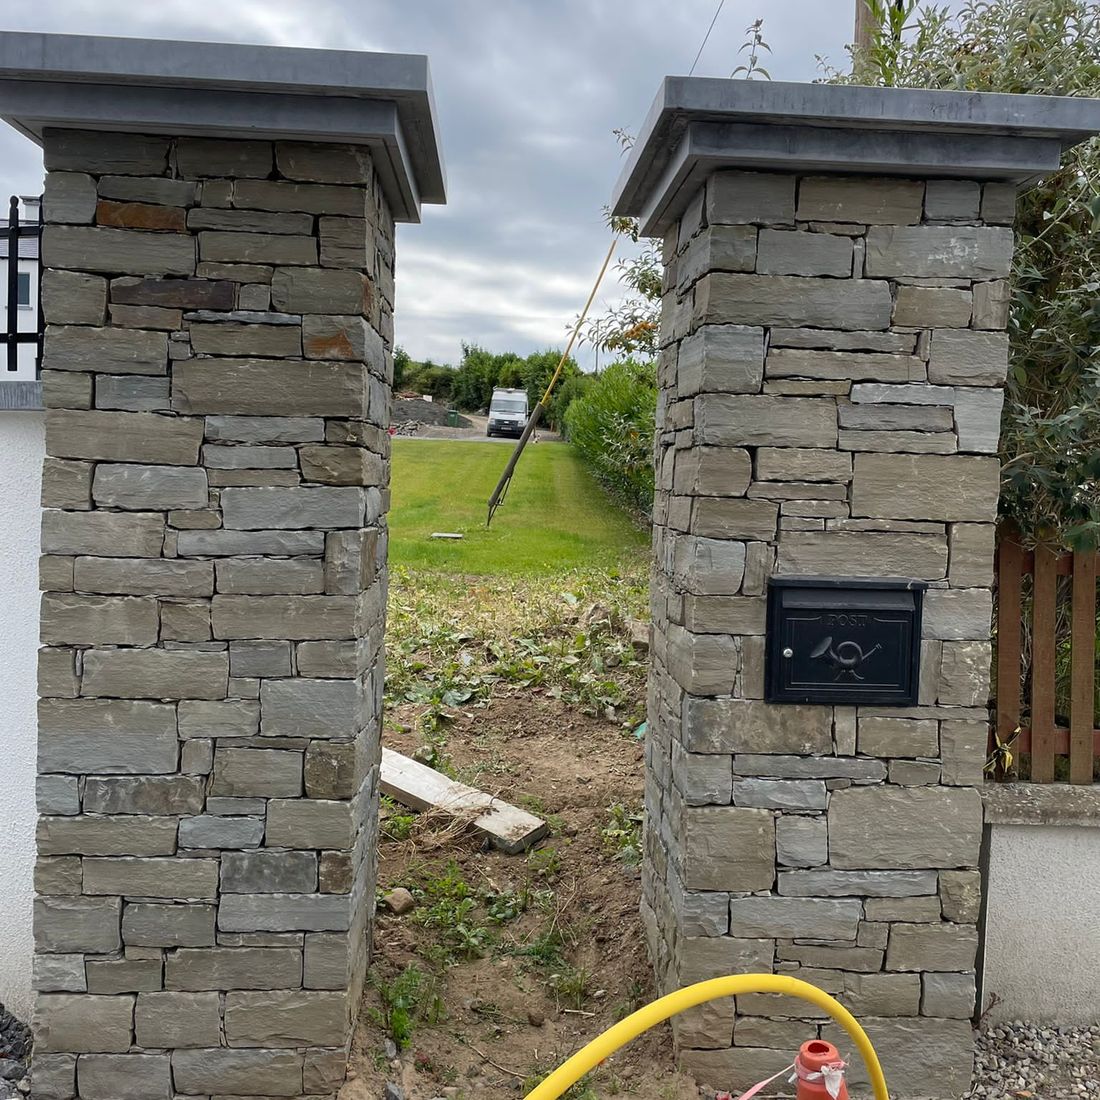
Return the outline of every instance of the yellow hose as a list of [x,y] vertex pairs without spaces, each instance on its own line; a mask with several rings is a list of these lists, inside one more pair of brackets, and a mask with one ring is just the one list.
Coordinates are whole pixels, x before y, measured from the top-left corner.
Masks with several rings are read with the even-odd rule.
[[886,1083],[878,1058],[868,1037],[854,1017],[836,1000],[813,985],[792,977],[763,974],[727,976],[704,981],[666,995],[635,1012],[607,1030],[571,1057],[526,1096],[525,1100],[556,1100],[570,1087],[621,1047],[655,1025],[682,1011],[722,997],[762,993],[778,993],[802,999],[824,1010],[845,1029],[857,1048],[867,1068],[876,1100],[889,1100]]

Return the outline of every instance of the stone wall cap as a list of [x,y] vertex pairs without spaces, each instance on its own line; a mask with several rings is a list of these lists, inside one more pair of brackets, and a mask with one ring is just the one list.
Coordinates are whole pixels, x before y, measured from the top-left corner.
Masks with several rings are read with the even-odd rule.
[[398,221],[419,221],[419,203],[445,203],[446,186],[428,58],[422,55],[0,31],[0,117],[40,145],[44,128],[57,127],[119,132],[187,134],[267,140],[278,139],[361,144],[371,146],[385,191]]
[[1061,784],[1001,783],[987,784],[982,789],[986,823],[992,825],[1025,825],[1070,826],[1100,828],[1100,786],[1081,786]]
[[614,192],[613,213],[641,218],[646,234],[661,236],[682,212],[704,176],[719,168],[744,168],[748,170],[982,179],[1025,184],[1058,167],[1061,151],[1100,132],[1100,100],[1082,98],[666,76]]

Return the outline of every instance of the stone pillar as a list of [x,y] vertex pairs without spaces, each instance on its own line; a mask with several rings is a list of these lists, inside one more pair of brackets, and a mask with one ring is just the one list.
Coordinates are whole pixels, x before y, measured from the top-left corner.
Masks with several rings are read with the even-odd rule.
[[[1041,153],[1015,134],[988,97],[740,83],[669,80],[624,177],[616,214],[642,214],[647,233],[664,235],[665,284],[660,351],[652,612],[654,627],[648,722],[643,918],[662,991],[726,973],[758,971],[799,976],[836,995],[868,1027],[896,1095],[957,1097],[970,1086],[980,890],[981,786],[988,724],[992,564],[998,491],[998,433],[1008,355],[1006,323],[1016,183],[1035,170]],[[905,577],[927,582],[916,707],[781,705],[765,702],[765,593],[771,576]],[[852,1065],[850,1081],[867,1080],[844,1033],[804,1003],[767,996],[748,996],[694,1010],[674,1022],[683,1067],[713,1086],[741,1088],[783,1069],[800,1042],[819,1035],[838,1044]],[[990,168],[980,143],[992,127],[1003,134],[1001,167]],[[821,117],[831,116],[836,135],[822,140]]]
[[[385,607],[395,201],[372,143],[311,142],[272,126],[266,141],[190,134],[181,130],[109,133],[47,127],[42,134],[46,166],[44,394],[48,410],[43,495],[36,940],[35,1095],[40,1100],[246,1095],[332,1097],[341,1084],[369,955],[374,896]],[[283,72],[285,51],[263,50],[257,71]],[[289,51],[324,66],[326,55]]]

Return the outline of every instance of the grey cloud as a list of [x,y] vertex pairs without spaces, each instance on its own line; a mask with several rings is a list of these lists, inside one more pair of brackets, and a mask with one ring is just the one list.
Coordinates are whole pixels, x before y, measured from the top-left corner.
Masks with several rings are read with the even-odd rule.
[[[215,40],[424,53],[430,55],[450,187],[448,208],[425,207],[423,224],[399,229],[397,338],[414,356],[454,362],[463,340],[521,353],[563,342],[565,327],[583,302],[607,242],[601,214],[621,167],[621,154],[610,131],[619,126],[637,131],[664,74],[687,72],[717,0],[375,0],[230,0],[207,6],[176,0],[139,5],[132,0],[45,0],[7,11],[9,29]],[[700,75],[727,76],[736,64],[745,26],[761,14],[773,53],[764,60],[775,79],[812,80],[818,75],[814,54],[827,54],[838,65],[851,32],[852,0],[728,0],[696,71]],[[41,186],[41,160],[36,148],[4,126],[0,131],[0,172],[11,189],[29,194]],[[611,284],[602,297],[611,302],[618,292]]]

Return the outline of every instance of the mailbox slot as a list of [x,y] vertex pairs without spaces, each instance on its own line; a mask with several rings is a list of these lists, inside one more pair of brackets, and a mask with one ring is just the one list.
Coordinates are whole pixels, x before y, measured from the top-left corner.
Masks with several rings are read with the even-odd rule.
[[772,577],[769,581],[765,677],[765,699],[771,703],[865,704],[907,706],[918,704],[921,625],[924,582],[898,578]]

